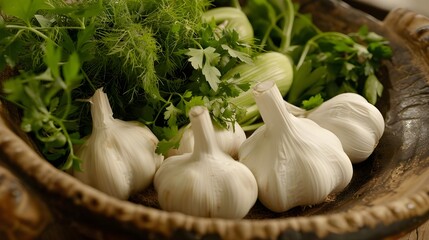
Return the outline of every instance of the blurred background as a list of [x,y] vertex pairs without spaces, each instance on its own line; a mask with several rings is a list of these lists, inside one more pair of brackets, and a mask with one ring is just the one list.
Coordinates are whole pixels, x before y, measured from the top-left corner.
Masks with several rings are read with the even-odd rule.
[[419,13],[429,17],[429,0],[346,0],[346,2],[353,6],[358,6],[361,8],[367,7],[369,11],[372,11],[381,15],[384,10],[385,12],[396,8],[403,8],[411,10],[417,13]]

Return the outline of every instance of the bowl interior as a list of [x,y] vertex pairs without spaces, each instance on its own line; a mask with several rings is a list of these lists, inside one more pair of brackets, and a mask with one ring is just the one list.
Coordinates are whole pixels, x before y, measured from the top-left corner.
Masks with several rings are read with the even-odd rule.
[[[386,126],[384,134],[374,152],[366,161],[354,165],[354,174],[351,182],[345,190],[337,194],[329,196],[325,202],[313,206],[297,207],[282,213],[273,213],[266,208],[258,201],[246,217],[250,219],[281,218],[297,216],[305,216],[325,214],[363,208],[386,203],[408,196],[424,188],[429,179],[429,152],[427,147],[429,142],[429,103],[428,71],[424,72],[424,68],[418,62],[425,57],[415,54],[404,46],[404,42],[395,35],[395,26],[387,26],[374,18],[360,11],[343,4],[339,4],[332,1],[300,1],[302,5],[301,11],[311,13],[316,24],[324,31],[356,32],[363,25],[367,25],[369,29],[387,38],[394,52],[393,58],[389,61],[385,61],[379,70],[378,76],[385,88],[381,99],[376,105],[382,113],[385,119]],[[155,208],[159,208],[154,189],[152,187],[131,197],[129,201]]]

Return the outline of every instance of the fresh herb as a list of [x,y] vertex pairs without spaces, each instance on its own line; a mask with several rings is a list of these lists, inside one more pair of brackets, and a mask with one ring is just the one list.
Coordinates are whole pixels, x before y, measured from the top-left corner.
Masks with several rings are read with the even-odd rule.
[[[241,42],[235,30],[218,28],[214,22],[204,22],[201,15],[209,8],[210,0],[161,1],[157,0],[93,0],[69,3],[59,0],[19,0],[19,4],[9,1],[0,1],[0,72],[7,67],[20,72],[13,78],[4,81],[2,97],[15,103],[23,109],[23,129],[34,135],[42,153],[56,166],[65,169],[70,167],[79,168],[79,161],[73,154],[73,144],[91,132],[91,120],[87,104],[77,100],[90,98],[97,88],[103,87],[110,99],[115,117],[125,120],[139,120],[148,125],[161,141],[158,151],[163,152],[178,144],[177,135],[181,127],[190,122],[187,115],[191,107],[198,105],[207,105],[214,121],[223,126],[228,122],[234,122],[245,112],[227,100],[248,89],[249,85],[239,83],[231,79],[220,79],[221,75],[239,63],[251,61],[252,47]],[[77,79],[70,80],[73,73]]]
[[[65,169],[70,167],[79,168],[79,161],[73,153],[73,145],[91,132],[91,119],[87,103],[81,100],[89,98],[101,86],[109,97],[116,118],[124,120],[138,120],[146,124],[160,140],[157,151],[162,154],[179,144],[182,127],[189,123],[188,112],[193,106],[202,105],[207,107],[215,124],[226,127],[228,122],[233,123],[244,118],[247,108],[232,103],[231,99],[249,89],[251,82],[240,82],[239,74],[231,77],[223,77],[238,64],[251,64],[254,56],[263,51],[275,51],[288,55],[294,60],[295,70],[292,86],[285,98],[291,102],[309,109],[342,92],[358,92],[374,104],[382,93],[383,87],[377,78],[377,71],[382,60],[391,57],[391,50],[383,38],[363,27],[356,33],[346,34],[320,31],[312,22],[311,16],[300,14],[298,6],[289,0],[249,0],[242,9],[252,24],[256,39],[241,40],[236,30],[226,27],[226,23],[204,20],[203,15],[212,6],[212,0],[185,0],[179,1],[157,0],[92,0],[67,3],[61,0],[18,0],[0,2],[0,72],[9,67],[20,74],[3,82],[2,98],[16,103],[23,110],[22,128],[34,137],[42,152],[55,166]],[[239,7],[238,0],[229,5]]]
[[[255,36],[260,40],[259,44],[266,49],[278,51],[291,56],[294,60],[296,67],[296,72],[292,86],[285,99],[298,106],[309,106],[307,101],[314,102],[311,98],[320,94],[322,98],[326,100],[343,92],[356,92],[364,96],[370,103],[375,104],[382,93],[383,87],[376,75],[382,61],[391,57],[392,51],[385,39],[375,33],[369,32],[365,25],[356,33],[345,34],[337,32],[323,32],[313,24],[311,16],[299,13],[299,5],[293,5],[291,1],[281,1],[273,0],[269,1],[249,0],[246,6],[245,10],[255,30]],[[310,105],[316,107],[316,103]],[[319,99],[315,102],[321,103]]]
[[[250,55],[246,53],[250,48],[246,45],[240,43],[237,32],[224,29],[219,37],[214,22],[203,24],[201,29],[196,36],[196,46],[199,48],[189,48],[184,54],[189,57],[188,61],[192,67],[191,75],[182,84],[182,88],[167,90],[168,98],[161,110],[165,108],[164,117],[165,122],[154,127],[155,132],[162,140],[158,145],[158,152],[165,153],[170,147],[178,147],[181,134],[179,128],[190,122],[187,116],[190,109],[194,106],[199,105],[203,105],[208,108],[215,123],[225,127],[227,122],[235,123],[239,119],[243,117],[245,113],[244,109],[230,103],[230,99],[249,89],[250,84],[237,82],[234,78],[228,79],[219,78],[233,67],[241,62],[248,63],[252,62]],[[156,118],[150,122],[146,120],[145,122],[152,124],[160,121]],[[185,92],[182,95],[176,92]]]
[[72,91],[80,85],[82,78],[79,73],[80,65],[79,59],[76,53],[71,54],[65,62],[62,62],[62,51],[58,48],[52,42],[48,42],[45,49],[45,57],[44,62],[48,68],[45,71],[39,74],[24,73],[15,78],[10,79],[3,84],[3,91],[7,96],[7,100],[15,103],[23,109],[23,113],[21,127],[25,132],[31,133],[38,141],[44,155],[49,161],[54,161],[62,157],[67,156],[59,165],[61,169],[67,169],[73,166],[78,169],[79,167],[79,160],[75,155],[73,149],[73,144],[81,143],[78,128],[79,119],[70,118],[74,113],[78,112],[78,109],[72,100]]

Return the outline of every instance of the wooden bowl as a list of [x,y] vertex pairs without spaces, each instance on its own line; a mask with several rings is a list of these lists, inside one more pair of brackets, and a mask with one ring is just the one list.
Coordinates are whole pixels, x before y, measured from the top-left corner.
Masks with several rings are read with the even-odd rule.
[[6,102],[0,103],[1,114],[0,125],[0,239],[3,239],[92,239],[297,239],[392,239],[403,234],[429,219],[429,23],[429,19],[402,9],[392,10],[382,22],[339,1],[319,0],[301,0],[302,10],[311,13],[321,29],[345,32],[356,31],[363,24],[389,40],[394,52],[393,59],[384,63],[380,78],[386,89],[377,106],[385,117],[386,127],[385,132],[376,150],[367,161],[354,165],[354,176],[349,186],[342,192],[319,205],[303,208],[299,207],[283,213],[272,213],[257,203],[245,219],[241,220],[207,219],[159,210],[155,191],[151,188],[134,196],[127,201],[117,200],[81,183],[67,174],[53,167],[36,152],[30,139],[20,131],[16,111]]

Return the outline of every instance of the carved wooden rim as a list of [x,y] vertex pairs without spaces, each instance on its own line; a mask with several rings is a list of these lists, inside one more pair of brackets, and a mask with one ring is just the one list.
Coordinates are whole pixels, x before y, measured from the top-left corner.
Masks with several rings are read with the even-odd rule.
[[[0,118],[0,147],[2,154],[10,163],[24,172],[32,179],[43,185],[46,190],[60,196],[71,200],[75,205],[82,206],[95,214],[122,222],[134,226],[138,229],[151,232],[156,232],[168,236],[176,229],[181,229],[192,232],[199,236],[215,233],[223,239],[241,239],[277,237],[283,233],[290,231],[315,234],[319,239],[334,234],[345,235],[365,229],[372,229],[382,224],[386,226],[402,221],[415,218],[420,218],[424,220],[429,218],[429,186],[417,193],[407,197],[383,204],[333,214],[304,217],[294,217],[282,219],[250,220],[239,220],[209,219],[193,217],[178,213],[170,213],[125,201],[117,200],[81,183],[64,172],[59,171],[42,158],[7,126],[5,122]],[[401,9],[397,9],[389,13],[383,23],[386,27],[395,26],[396,33],[403,38],[410,38],[417,41],[414,47],[428,54],[429,50],[429,19],[411,12]]]

